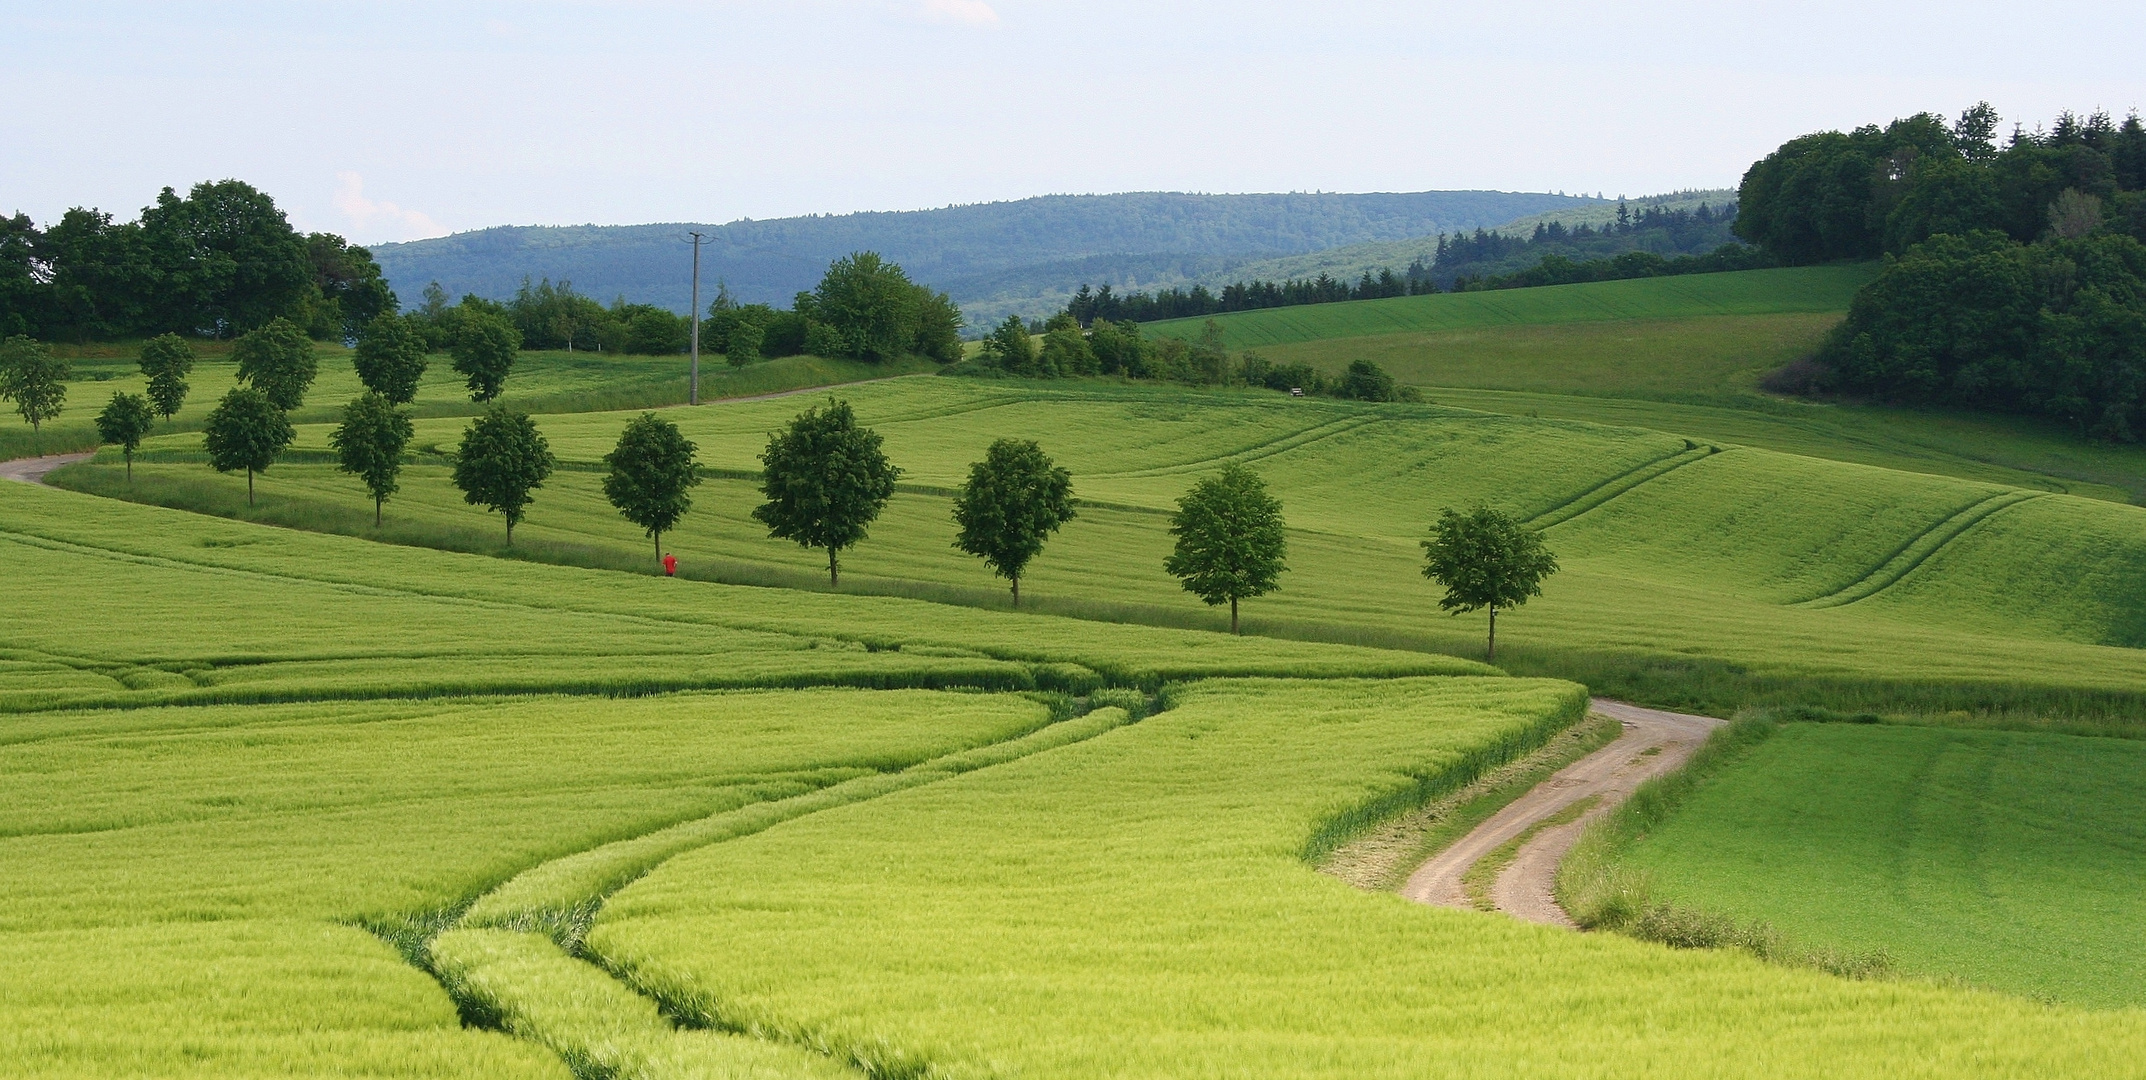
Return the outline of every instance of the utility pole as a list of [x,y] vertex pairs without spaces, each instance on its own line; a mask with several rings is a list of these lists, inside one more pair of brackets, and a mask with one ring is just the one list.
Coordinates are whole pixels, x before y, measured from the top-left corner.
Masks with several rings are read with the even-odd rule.
[[693,249],[691,354],[691,369],[689,387],[689,405],[697,405],[699,387],[701,310],[699,303],[699,274],[700,264],[699,251],[704,235],[696,231],[691,233]]

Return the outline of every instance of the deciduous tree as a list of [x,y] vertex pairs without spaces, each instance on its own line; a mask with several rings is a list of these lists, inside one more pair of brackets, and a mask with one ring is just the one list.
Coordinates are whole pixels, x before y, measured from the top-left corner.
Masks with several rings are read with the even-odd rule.
[[330,445],[337,454],[340,470],[362,479],[375,501],[377,528],[381,523],[384,500],[398,490],[402,455],[413,434],[412,421],[385,395],[374,390],[354,400],[346,407],[342,422],[330,435]]
[[116,392],[95,420],[102,442],[121,446],[125,460],[127,479],[131,484],[131,467],[132,457],[142,439],[154,427],[155,415],[147,399],[140,395]]
[[1177,538],[1174,552],[1164,560],[1167,572],[1181,579],[1182,587],[1210,605],[1230,603],[1230,633],[1238,633],[1238,601],[1272,592],[1286,568],[1286,540],[1279,501],[1269,495],[1262,480],[1246,466],[1232,463],[1217,476],[1200,480],[1179,500],[1171,531]]
[[870,524],[879,515],[902,472],[883,455],[879,434],[857,426],[849,403],[831,399],[825,411],[813,407],[794,419],[785,429],[772,435],[760,459],[764,465],[762,489],[767,501],[753,511],[753,517],[768,526],[771,537],[793,540],[806,548],[827,549],[831,584],[839,584],[838,552],[866,538]]
[[407,317],[385,313],[366,323],[354,350],[353,363],[361,383],[393,405],[403,405],[413,400],[427,365],[427,343],[422,333]]
[[645,413],[627,424],[615,449],[603,458],[609,469],[603,483],[604,494],[626,519],[644,529],[653,542],[657,560],[662,558],[661,534],[672,529],[691,506],[690,489],[700,483],[695,460],[696,444],[684,438],[675,424],[653,413]]
[[1448,589],[1439,606],[1457,615],[1488,608],[1489,628],[1486,658],[1495,662],[1495,622],[1498,609],[1524,605],[1528,599],[1541,594],[1540,582],[1559,568],[1556,559],[1543,544],[1541,534],[1492,509],[1479,507],[1465,515],[1448,508],[1432,528],[1432,536],[1421,543],[1428,556],[1423,574]]
[[140,350],[138,364],[148,380],[147,397],[156,412],[168,422],[183,404],[189,390],[188,378],[197,357],[190,344],[177,334],[167,333],[145,341]]
[[221,472],[246,470],[249,506],[254,505],[254,474],[266,470],[295,437],[286,414],[258,388],[236,387],[227,394],[205,420],[204,443],[212,467]]
[[1055,465],[1034,440],[1002,438],[991,443],[984,460],[972,464],[970,474],[954,498],[953,515],[959,531],[954,547],[983,559],[992,570],[1010,581],[1014,606],[1018,606],[1020,580],[1026,565],[1039,553],[1050,535],[1076,514],[1071,504],[1071,483],[1068,471]]
[[17,335],[0,344],[0,398],[14,402],[16,410],[33,428],[33,447],[41,435],[41,423],[58,417],[64,404],[70,369],[65,360],[54,356],[41,344],[26,336]]
[[232,354],[238,365],[237,378],[257,389],[278,408],[287,411],[298,408],[317,375],[318,361],[313,342],[295,322],[278,317],[259,328],[242,335],[234,342]]
[[520,334],[505,317],[486,311],[468,308],[467,304],[455,321],[450,352],[455,370],[466,377],[468,388],[474,401],[487,402],[494,400],[502,391],[522,343]]
[[496,405],[468,426],[457,450],[452,479],[470,505],[483,505],[506,520],[507,545],[511,547],[513,527],[522,519],[535,489],[540,488],[557,463],[546,441],[528,415]]

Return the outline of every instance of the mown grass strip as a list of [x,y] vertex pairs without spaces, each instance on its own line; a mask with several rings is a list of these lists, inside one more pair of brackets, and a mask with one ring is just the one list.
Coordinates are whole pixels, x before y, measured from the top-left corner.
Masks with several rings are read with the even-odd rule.
[[1482,856],[1463,873],[1461,883],[1464,894],[1472,906],[1481,911],[1496,911],[1493,892],[1497,880],[1511,864],[1522,847],[1543,831],[1578,820],[1598,803],[1600,796],[1588,796],[1529,826],[1517,836]]

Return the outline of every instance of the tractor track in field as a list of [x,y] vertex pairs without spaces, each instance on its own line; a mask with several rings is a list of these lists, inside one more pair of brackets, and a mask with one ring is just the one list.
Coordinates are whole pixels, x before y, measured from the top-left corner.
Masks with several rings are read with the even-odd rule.
[[1926,561],[1987,520],[2024,503],[2042,497],[2047,493],[2014,489],[1997,493],[1971,504],[1936,522],[1904,543],[1893,553],[1857,580],[1828,593],[1798,602],[1796,606],[1818,608],[1845,606],[1866,599],[1890,588],[1914,572]]
[[[1558,864],[1586,826],[1627,799],[1643,782],[1678,769],[1725,720],[1654,710],[1599,698],[1590,701],[1591,711],[1622,721],[1624,732],[1606,746],[1563,768],[1417,868],[1401,889],[1402,896],[1421,903],[1466,909],[1473,907],[1461,879],[1481,859],[1517,839],[1528,837],[1493,883],[1490,895],[1495,909],[1532,923],[1572,927],[1574,923],[1553,897]],[[1588,811],[1571,822],[1543,827],[1544,823],[1583,799],[1596,800]]]
[[42,484],[45,476],[63,466],[86,461],[95,456],[93,452],[86,452],[14,459],[0,462],[0,479]]

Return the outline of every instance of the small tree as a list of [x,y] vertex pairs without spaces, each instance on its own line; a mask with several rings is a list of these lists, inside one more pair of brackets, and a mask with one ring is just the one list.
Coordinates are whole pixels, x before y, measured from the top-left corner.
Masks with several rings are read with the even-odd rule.
[[1034,375],[1037,369],[1038,353],[1034,340],[1019,315],[1010,315],[983,340],[980,349],[980,357],[984,362],[1015,375]]
[[41,423],[58,417],[63,406],[66,394],[66,382],[71,373],[65,360],[54,356],[41,344],[26,336],[16,335],[0,344],[0,399],[13,400],[18,413],[33,427],[33,449],[41,435]]
[[450,348],[454,369],[466,377],[468,388],[474,401],[487,402],[494,400],[502,391],[522,343],[521,335],[509,321],[488,311],[464,310],[457,319]]
[[506,518],[507,543],[511,548],[513,527],[521,520],[534,490],[539,489],[557,463],[547,444],[528,415],[495,406],[468,426],[457,451],[452,479],[471,505],[483,505]]
[[295,322],[279,317],[258,329],[242,335],[234,341],[232,354],[238,365],[237,377],[263,393],[277,408],[287,411],[298,408],[317,375],[318,361],[313,342]]
[[890,463],[881,449],[882,438],[870,429],[857,427],[850,404],[831,398],[827,410],[808,409],[782,431],[774,434],[760,458],[764,465],[762,489],[767,501],[753,511],[753,517],[768,526],[771,537],[793,540],[803,546],[827,549],[831,584],[839,585],[838,551],[861,541],[891,495],[901,470]]
[[1447,587],[1439,606],[1457,615],[1487,608],[1490,614],[1486,660],[1495,662],[1495,620],[1499,608],[1523,606],[1530,597],[1541,595],[1540,582],[1559,568],[1555,558],[1545,547],[1539,532],[1524,527],[1498,511],[1480,507],[1465,515],[1448,508],[1432,528],[1432,537],[1421,544],[1428,556],[1423,575]]
[[1010,580],[1014,606],[1018,606],[1020,578],[1027,563],[1040,552],[1048,536],[1076,515],[1071,505],[1071,480],[1067,470],[1056,467],[1035,441],[1001,438],[990,444],[985,460],[972,464],[969,476],[954,499],[953,515],[960,532],[953,546],[983,559],[994,572]]
[[626,426],[615,449],[603,458],[610,470],[602,485],[606,496],[628,521],[643,528],[653,541],[657,560],[662,558],[661,534],[670,530],[691,506],[690,488],[700,483],[695,461],[696,444],[684,438],[675,424],[652,413],[644,413]]
[[1384,402],[1398,400],[1399,396],[1395,383],[1391,376],[1370,360],[1357,359],[1351,362],[1335,389],[1336,395],[1345,398],[1364,401]]
[[284,412],[261,390],[249,387],[237,387],[230,391],[207,417],[204,426],[204,443],[212,468],[225,473],[242,469],[247,473],[249,507],[254,505],[254,474],[266,470],[294,438],[294,432]]
[[139,367],[148,380],[147,397],[156,412],[168,422],[182,406],[189,390],[186,379],[194,366],[196,354],[188,342],[177,334],[167,333],[144,342],[139,354]]
[[725,354],[728,363],[734,367],[745,367],[760,360],[765,328],[758,322],[740,319],[728,334]]
[[1286,541],[1280,503],[1269,495],[1261,478],[1244,465],[1232,463],[1217,476],[1200,480],[1179,500],[1171,531],[1177,538],[1175,550],[1165,561],[1165,570],[1181,579],[1182,587],[1210,605],[1230,603],[1230,633],[1239,633],[1238,608],[1240,599],[1261,596],[1277,588],[1279,575],[1285,571]]
[[95,421],[102,442],[121,446],[126,463],[127,480],[131,484],[131,467],[132,457],[142,439],[154,427],[155,415],[147,399],[140,395],[116,392]]
[[340,470],[362,479],[375,501],[377,527],[381,525],[384,499],[397,491],[403,452],[413,435],[412,421],[384,394],[374,390],[354,400],[345,409],[343,421],[330,435],[330,446],[337,452]]
[[413,400],[427,365],[427,343],[417,327],[406,317],[386,313],[365,324],[353,354],[353,364],[361,383],[393,405],[407,404]]

